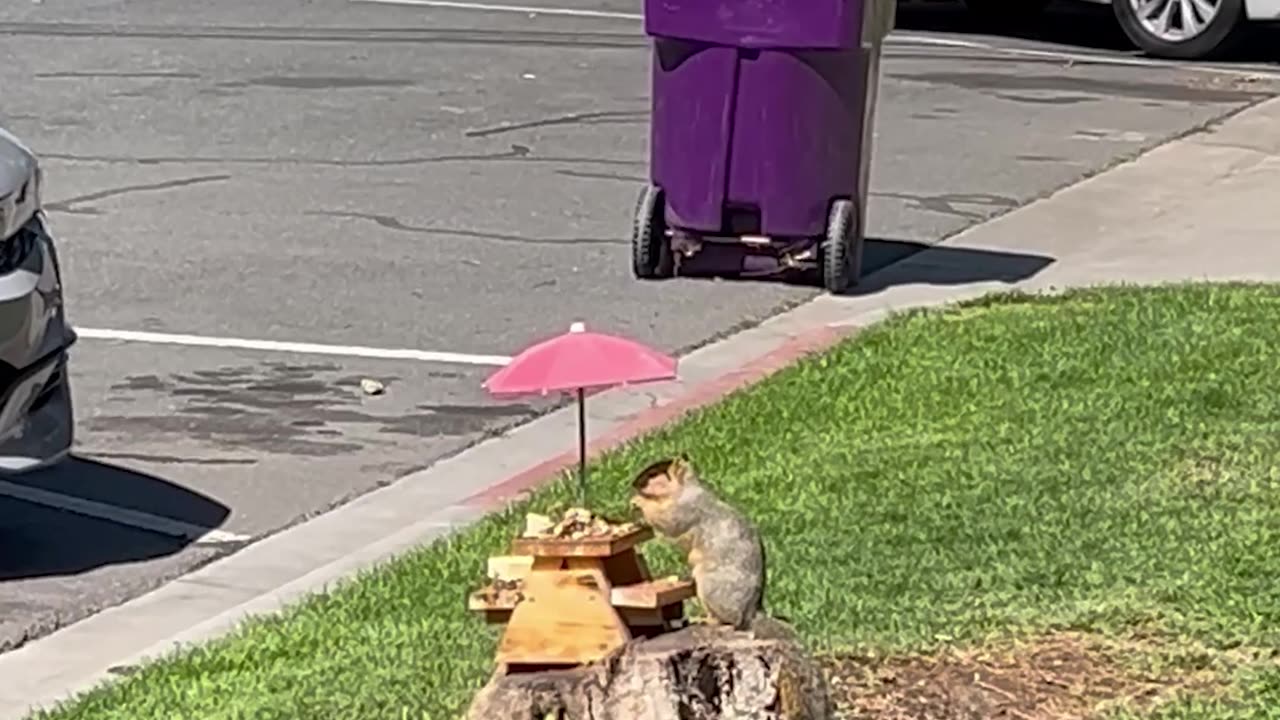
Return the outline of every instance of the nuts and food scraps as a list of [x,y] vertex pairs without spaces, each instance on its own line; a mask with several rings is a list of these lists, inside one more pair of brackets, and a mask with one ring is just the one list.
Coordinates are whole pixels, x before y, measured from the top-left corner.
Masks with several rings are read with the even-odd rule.
[[588,538],[611,537],[623,536],[636,530],[638,526],[634,523],[614,523],[583,508],[569,508],[558,522],[547,516],[535,513],[527,514],[523,537],[528,538],[562,539],[579,540]]
[[514,604],[523,600],[523,581],[519,579],[503,579],[495,577],[491,579],[490,584],[476,592],[476,596],[485,602],[494,605]]

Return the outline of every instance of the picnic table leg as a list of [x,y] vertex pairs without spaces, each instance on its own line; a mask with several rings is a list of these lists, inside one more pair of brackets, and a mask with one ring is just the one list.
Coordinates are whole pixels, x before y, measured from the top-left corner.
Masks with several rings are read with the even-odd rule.
[[631,639],[631,632],[611,603],[611,585],[604,571],[603,562],[598,558],[536,558],[522,588],[524,598],[513,611],[499,646],[497,661],[508,667],[527,665],[539,666],[576,665],[601,659]]

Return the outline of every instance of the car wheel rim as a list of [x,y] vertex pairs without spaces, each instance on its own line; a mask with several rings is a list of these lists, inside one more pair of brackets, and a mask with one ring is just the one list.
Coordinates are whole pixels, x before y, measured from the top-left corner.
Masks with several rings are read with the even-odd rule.
[[1207,29],[1219,13],[1223,0],[1128,0],[1143,28],[1154,37],[1167,42],[1182,42],[1199,36]]

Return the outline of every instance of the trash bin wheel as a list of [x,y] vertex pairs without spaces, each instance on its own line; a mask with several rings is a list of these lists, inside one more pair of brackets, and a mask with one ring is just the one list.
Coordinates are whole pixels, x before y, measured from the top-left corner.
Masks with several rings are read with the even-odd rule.
[[826,234],[821,245],[820,262],[824,288],[831,293],[841,293],[857,284],[861,272],[863,240],[855,205],[851,200],[841,199],[832,203],[827,223]]
[[662,279],[671,277],[674,273],[674,260],[669,241],[666,234],[665,205],[661,188],[651,184],[645,187],[641,193],[636,206],[631,240],[633,272],[638,279]]

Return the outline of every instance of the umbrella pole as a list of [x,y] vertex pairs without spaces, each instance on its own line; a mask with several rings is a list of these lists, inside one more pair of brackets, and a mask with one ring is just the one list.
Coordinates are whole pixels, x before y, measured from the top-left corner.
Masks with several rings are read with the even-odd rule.
[[585,508],[586,504],[586,457],[587,453],[585,395],[585,388],[577,388],[578,397],[579,443],[578,491],[579,499],[579,506]]

